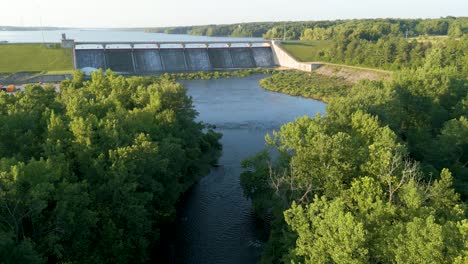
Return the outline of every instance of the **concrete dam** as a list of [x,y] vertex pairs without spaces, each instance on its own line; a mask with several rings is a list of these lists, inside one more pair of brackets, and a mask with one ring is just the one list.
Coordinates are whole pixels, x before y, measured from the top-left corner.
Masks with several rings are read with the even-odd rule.
[[116,72],[131,74],[139,74],[188,72],[243,69],[254,68],[272,68],[277,66],[276,59],[269,41],[247,41],[245,42],[161,42],[155,43],[141,42],[113,43],[73,42],[74,60],[74,65],[76,69],[81,69],[89,67],[99,69],[110,69]]

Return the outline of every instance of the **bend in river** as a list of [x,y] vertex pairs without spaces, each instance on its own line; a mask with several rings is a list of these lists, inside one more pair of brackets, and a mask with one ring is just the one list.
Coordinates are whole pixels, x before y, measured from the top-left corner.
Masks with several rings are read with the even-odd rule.
[[187,193],[178,210],[176,237],[173,248],[172,257],[172,263],[257,263],[261,250],[261,244],[250,202],[243,197],[239,176],[242,170],[241,161],[263,149],[265,134],[277,129],[283,124],[305,115],[314,116],[317,112],[324,113],[325,109],[325,103],[312,100],[268,91],[261,88],[258,83],[265,75],[255,75],[250,77],[229,79],[184,81],[183,84],[187,87],[188,93],[193,99],[195,107],[200,114],[198,119],[216,126],[218,132],[222,133],[223,152],[219,161],[220,167],[212,169],[210,174],[205,177]]

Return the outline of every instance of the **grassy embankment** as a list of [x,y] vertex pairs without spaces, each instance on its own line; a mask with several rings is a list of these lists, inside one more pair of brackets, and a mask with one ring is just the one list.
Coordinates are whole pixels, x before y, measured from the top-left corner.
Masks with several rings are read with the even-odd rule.
[[342,78],[351,83],[356,83],[362,79],[379,80],[383,79],[387,80],[391,78],[391,72],[383,70],[371,68],[352,66],[340,64],[334,64],[326,62],[321,62],[320,59],[319,52],[329,47],[332,42],[327,40],[320,41],[295,41],[283,42],[282,46],[288,53],[299,61],[304,62],[319,62],[323,64],[323,66],[314,71],[319,74],[334,77]]
[[[327,102],[334,98],[346,95],[353,84],[365,79],[374,80],[387,80],[391,78],[391,72],[377,69],[344,65],[340,64],[333,64],[325,62],[319,62],[324,65],[320,67],[312,72],[286,71],[275,74],[265,79],[261,80],[260,84],[264,89],[296,96],[300,96],[322,101]],[[306,62],[318,62],[320,61],[318,53],[322,50],[326,49],[331,43],[331,41],[291,41],[289,42],[283,42],[282,46],[288,53],[299,61]]]
[[0,73],[34,72],[40,72],[58,74],[70,73],[73,69],[72,60],[72,51],[69,49],[64,49],[57,47],[50,47],[40,44],[6,44],[4,45],[0,45]]
[[318,53],[322,50],[328,48],[332,41],[326,40],[319,40],[315,41],[292,41],[282,42],[282,47],[289,53],[298,60],[302,62],[308,62],[319,61]]

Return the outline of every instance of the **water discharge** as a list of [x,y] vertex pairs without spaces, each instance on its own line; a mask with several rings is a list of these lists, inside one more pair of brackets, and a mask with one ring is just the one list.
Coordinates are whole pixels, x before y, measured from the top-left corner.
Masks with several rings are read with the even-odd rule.
[[160,53],[158,50],[135,50],[136,67],[136,71],[144,73],[149,72],[159,72],[163,71]]
[[198,120],[216,125],[218,131],[222,133],[223,152],[219,161],[220,167],[212,169],[210,174],[205,177],[186,194],[178,209],[176,239],[172,248],[172,263],[256,263],[262,250],[262,244],[259,239],[260,231],[255,224],[255,218],[252,213],[250,202],[243,197],[240,185],[239,176],[242,170],[240,164],[242,160],[256,153],[264,148],[264,138],[265,134],[279,128],[283,124],[303,115],[313,116],[318,112],[323,113],[325,109],[325,104],[316,101],[267,91],[258,86],[258,81],[266,76],[257,75],[244,78],[223,79],[206,81],[200,80],[182,82],[188,88],[188,94],[193,97],[195,107],[200,114]]
[[275,66],[272,51],[270,47],[238,47],[234,48],[189,48],[185,49],[179,48],[141,49],[77,49],[75,50],[76,60],[76,66],[78,69],[89,68],[101,68],[105,69],[109,68],[117,72],[124,72],[129,73],[133,72],[142,73],[209,71],[214,70],[243,69],[249,68],[264,67],[270,68]]

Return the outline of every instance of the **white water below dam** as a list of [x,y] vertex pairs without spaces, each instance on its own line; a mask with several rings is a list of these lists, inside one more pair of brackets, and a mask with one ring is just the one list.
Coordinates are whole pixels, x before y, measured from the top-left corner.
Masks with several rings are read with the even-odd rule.
[[272,51],[270,47],[243,47],[217,48],[188,48],[184,49],[178,48],[144,49],[109,49],[105,50],[101,49],[75,49],[76,69],[91,68],[113,69],[113,71],[127,73],[146,73],[169,72],[187,72],[255,68],[270,68],[275,66]]

